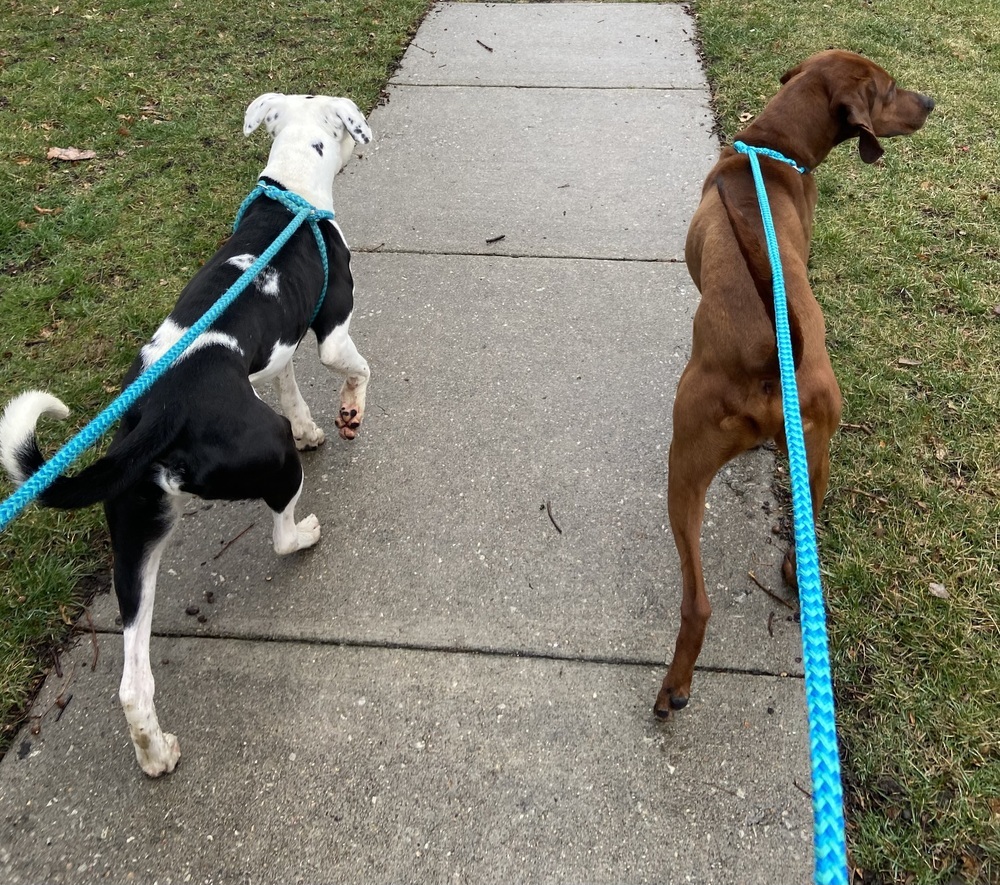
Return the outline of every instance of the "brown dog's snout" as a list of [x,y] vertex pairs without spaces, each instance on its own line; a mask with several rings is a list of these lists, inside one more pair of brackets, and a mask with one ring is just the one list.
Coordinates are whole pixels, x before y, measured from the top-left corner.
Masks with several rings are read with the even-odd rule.
[[935,106],[935,102],[933,98],[927,95],[922,94],[918,94],[918,99],[922,106],[928,113],[933,110]]

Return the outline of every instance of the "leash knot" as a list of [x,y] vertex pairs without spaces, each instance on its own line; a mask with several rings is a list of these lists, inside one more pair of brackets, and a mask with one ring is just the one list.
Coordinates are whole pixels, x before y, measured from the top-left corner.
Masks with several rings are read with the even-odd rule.
[[247,209],[259,196],[263,195],[280,203],[295,215],[305,211],[305,219],[311,222],[323,220],[335,220],[335,213],[331,210],[319,210],[299,195],[287,190],[282,189],[259,180],[257,185],[240,206],[233,226],[234,232],[238,227]]
[[733,148],[738,152],[745,155],[755,155],[764,156],[777,161],[787,164],[801,174],[807,174],[810,170],[806,167],[800,165],[793,160],[773,149],[751,146],[741,141],[737,141],[733,143]]
[[259,180],[254,190],[245,198],[238,211],[233,226],[233,232],[237,230],[246,212],[254,201],[262,195],[280,203],[294,215],[293,223],[296,227],[305,221],[309,222],[320,253],[324,274],[323,286],[309,324],[315,321],[323,304],[329,283],[329,266],[327,250],[319,225],[319,220],[335,220],[335,213],[331,210],[322,210],[315,207],[301,196],[290,191],[267,184],[264,180]]

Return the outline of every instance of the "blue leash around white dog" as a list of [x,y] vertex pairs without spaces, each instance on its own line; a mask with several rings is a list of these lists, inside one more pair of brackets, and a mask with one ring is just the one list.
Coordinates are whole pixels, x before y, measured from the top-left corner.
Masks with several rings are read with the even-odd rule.
[[790,337],[785,285],[776,235],[758,155],[784,162],[803,174],[808,171],[778,152],[750,146],[737,140],[732,147],[748,156],[759,202],[773,278],[774,307],[785,429],[791,477],[795,544],[811,754],[814,822],[814,864],[816,885],[848,885],[842,787],[824,604],[821,584],[806,452]]
[[233,228],[237,228],[251,202],[263,194],[283,204],[295,217],[272,243],[196,323],[161,357],[141,374],[115,399],[7,499],[0,503],[0,532],[4,529],[26,506],[43,492],[88,449],[96,443],[152,386],[202,333],[206,331],[252,282],[301,226],[308,220],[316,239],[324,270],[324,283],[310,325],[319,312],[328,286],[329,268],[326,246],[319,225],[319,220],[331,220],[335,217],[332,211],[317,209],[298,195],[259,181],[257,186],[244,201],[239,210]]

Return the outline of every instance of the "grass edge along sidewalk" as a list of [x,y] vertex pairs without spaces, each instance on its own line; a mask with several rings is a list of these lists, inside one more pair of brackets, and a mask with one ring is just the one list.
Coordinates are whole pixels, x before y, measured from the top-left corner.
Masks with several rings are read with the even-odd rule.
[[820,544],[828,606],[854,882],[994,882],[1000,878],[1000,706],[994,686],[1000,684],[998,508],[997,429],[1000,424],[997,261],[1000,245],[997,217],[1000,165],[995,134],[984,116],[1000,86],[1000,24],[985,1],[949,7],[898,0],[877,5],[701,0],[694,5],[722,132],[730,135],[763,106],[784,70],[813,52],[833,45],[867,54],[898,76],[903,85],[932,94],[939,106],[913,142],[890,140],[883,164],[866,168],[847,145],[836,150],[816,175],[820,191],[810,275],[826,316],[830,351],[846,400],[844,424],[834,440],[831,488],[824,509]]

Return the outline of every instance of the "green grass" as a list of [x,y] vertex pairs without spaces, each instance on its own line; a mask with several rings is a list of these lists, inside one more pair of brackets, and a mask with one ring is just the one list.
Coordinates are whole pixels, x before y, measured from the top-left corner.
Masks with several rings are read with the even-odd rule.
[[[266,135],[242,138],[242,117],[247,104],[262,91],[307,92],[350,96],[365,111],[371,110],[430,0],[308,0],[298,3],[224,4],[195,0],[155,4],[133,0],[33,4],[0,0],[4,39],[0,45],[0,381],[0,403],[30,387],[46,388],[73,406],[79,424],[106,406],[129,362],[169,310],[187,279],[226,234],[240,201],[267,158]],[[99,509],[61,514],[32,508],[0,536],[0,749],[10,742],[43,667],[66,637],[96,578],[106,584],[110,557]],[[71,147],[97,152],[94,160],[76,163],[46,161],[49,147]],[[68,440],[70,425],[52,427],[52,442]],[[11,490],[4,479],[0,496]]]
[[[1000,882],[1000,399],[1000,155],[995,108],[1000,89],[1000,9],[994,0],[849,2],[834,0],[696,0],[700,31],[721,124],[728,137],[740,128],[740,116],[758,112],[776,89],[781,72],[815,51],[834,46],[865,53],[887,68],[903,86],[932,94],[938,104],[924,129],[911,138],[886,141],[884,162],[871,168],[860,162],[854,145],[838,147],[816,174],[820,191],[810,275],[826,315],[831,356],[845,396],[844,427],[834,440],[832,476],[821,540],[846,791],[851,858],[856,882],[933,883]],[[931,583],[944,586],[948,600],[931,594]]]

